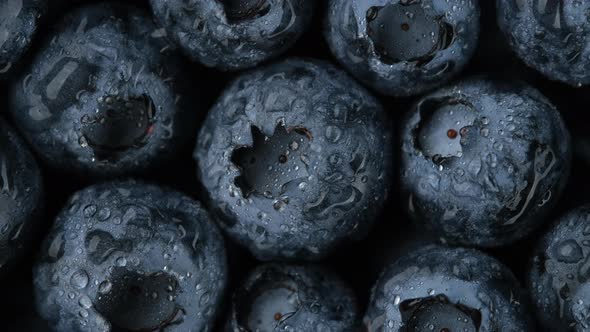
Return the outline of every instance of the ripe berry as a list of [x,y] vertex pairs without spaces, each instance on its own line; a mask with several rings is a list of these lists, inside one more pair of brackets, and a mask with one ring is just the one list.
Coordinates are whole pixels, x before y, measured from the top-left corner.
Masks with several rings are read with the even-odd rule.
[[549,79],[563,82],[571,85],[578,86],[590,84],[590,50],[587,46],[590,36],[590,22],[588,15],[590,8],[590,2],[573,0],[497,0],[497,15],[498,23],[516,54],[529,66],[539,71]]
[[67,169],[75,173],[110,176],[118,174],[141,171],[168,160],[189,140],[196,128],[195,121],[199,103],[185,95],[186,83],[181,60],[172,53],[159,32],[144,13],[130,6],[104,3],[82,8],[68,14],[56,28],[52,39],[46,41],[21,79],[13,84],[14,96],[11,111],[19,128],[35,149],[49,165],[62,170]]
[[25,144],[15,131],[6,124],[4,120],[0,118],[0,276],[11,270],[15,263],[34,247],[34,235],[39,224],[43,205],[43,184],[41,173],[35,160]]
[[291,59],[240,76],[225,92],[210,112],[199,136],[195,157],[198,163],[198,174],[210,197],[211,205],[228,235],[245,246],[259,259],[316,259],[325,256],[338,245],[349,240],[362,238],[371,226],[385,200],[391,184],[393,143],[391,127],[383,109],[377,100],[345,74],[329,64],[321,61]]
[[536,90],[523,84],[510,84],[480,80],[469,80],[455,84],[423,97],[416,103],[402,123],[401,185],[411,218],[433,230],[436,235],[454,243],[490,247],[506,245],[524,237],[541,224],[545,216],[555,205],[568,179],[571,160],[571,139],[560,114],[550,102]]
[[16,63],[29,47],[32,39],[36,32],[41,18],[45,13],[47,8],[47,4],[45,0],[4,0],[0,2],[0,80],[15,67]]
[[425,0],[421,1],[409,0],[370,0],[366,1],[344,0],[330,0],[325,35],[332,52],[338,61],[357,78],[382,94],[394,96],[407,96],[420,94],[444,83],[461,71],[473,55],[477,44],[479,32],[479,2],[472,0]]
[[250,273],[242,285],[233,295],[230,315],[227,320],[226,331],[258,331],[262,332],[283,330],[288,331],[338,331],[347,332],[357,331],[356,326],[359,316],[355,297],[351,289],[339,278],[329,271],[313,265],[304,266],[300,265],[272,264],[266,264],[258,267]]
[[590,284],[588,280],[590,273],[589,267],[590,257],[588,247],[590,243],[590,227],[588,223],[590,219],[590,206],[586,205],[571,211],[559,219],[546,235],[539,242],[535,250],[528,279],[530,292],[536,309],[537,317],[542,326],[555,331],[584,331],[590,329],[590,318],[588,314],[590,307]]
[[166,0],[150,0],[155,19],[168,31],[169,37],[177,42],[189,57],[207,66],[225,70],[235,70],[253,67],[284,52],[291,47],[308,26],[311,19],[316,0]]
[[371,292],[369,307],[363,319],[365,330],[369,332],[382,331],[413,331],[468,331],[472,332],[481,331],[535,331],[528,300],[516,279],[508,268],[492,257],[473,249],[451,248],[436,246],[427,246],[408,254],[386,268]]
[[179,193],[147,184],[126,181],[94,185],[74,194],[65,208],[59,214],[51,231],[44,243],[40,259],[34,269],[34,281],[38,311],[58,331],[158,331],[201,331],[211,329],[225,288],[227,268],[223,240],[219,232],[199,203]]

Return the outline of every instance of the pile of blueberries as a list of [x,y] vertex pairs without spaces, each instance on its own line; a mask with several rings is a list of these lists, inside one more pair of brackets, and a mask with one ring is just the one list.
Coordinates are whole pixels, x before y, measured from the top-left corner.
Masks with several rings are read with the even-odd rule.
[[590,331],[590,124],[590,0],[0,0],[0,331],[130,331],[455,332]]

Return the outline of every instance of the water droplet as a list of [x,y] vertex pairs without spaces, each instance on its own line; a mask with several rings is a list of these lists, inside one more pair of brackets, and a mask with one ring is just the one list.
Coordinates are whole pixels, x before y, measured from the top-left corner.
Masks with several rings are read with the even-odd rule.
[[556,249],[556,253],[558,261],[568,263],[575,263],[579,261],[584,257],[582,249],[575,240],[566,240],[559,243]]
[[116,263],[117,265],[122,267],[126,266],[127,262],[126,258],[124,257],[120,257],[116,259]]
[[84,289],[87,285],[89,280],[88,275],[85,271],[81,270],[78,271],[72,274],[70,281],[72,285],[73,286],[79,289]]
[[81,309],[79,312],[80,317],[84,318],[88,317],[89,314],[87,310]]
[[100,209],[98,213],[98,218],[100,221],[104,221],[108,219],[110,217],[111,213],[110,209],[105,207],[105,208]]
[[91,307],[92,305],[92,303],[89,297],[85,295],[82,295],[79,300],[79,305],[84,308],[87,309]]
[[97,206],[93,204],[91,204],[84,207],[83,212],[84,216],[88,218],[94,216],[97,211]]
[[101,282],[98,287],[98,292],[104,294],[110,292],[112,288],[112,283],[108,280],[104,280],[106,281]]

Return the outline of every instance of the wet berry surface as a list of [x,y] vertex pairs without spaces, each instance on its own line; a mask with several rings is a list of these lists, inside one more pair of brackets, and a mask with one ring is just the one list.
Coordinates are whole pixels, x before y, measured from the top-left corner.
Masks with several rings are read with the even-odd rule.
[[0,331],[430,331],[586,331],[590,330],[590,116],[587,110],[590,99],[590,6],[584,0],[398,0],[182,0],[72,1],[0,0]]

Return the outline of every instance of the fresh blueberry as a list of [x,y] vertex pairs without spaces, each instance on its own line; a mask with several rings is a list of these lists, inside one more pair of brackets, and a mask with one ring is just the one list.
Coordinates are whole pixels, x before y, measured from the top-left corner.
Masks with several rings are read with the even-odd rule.
[[11,70],[19,59],[28,48],[35,33],[38,27],[39,21],[46,10],[47,4],[46,0],[0,0],[0,78]]
[[550,79],[559,81],[576,86],[590,84],[590,22],[589,18],[590,6],[590,1],[574,0],[497,0],[498,23],[517,55],[529,66],[537,70]]
[[228,88],[210,112],[200,133],[194,156],[198,163],[198,174],[208,193],[212,206],[229,236],[248,248],[258,259],[317,259],[325,256],[338,245],[348,240],[361,238],[367,233],[385,200],[391,184],[392,162],[392,129],[383,108],[376,99],[343,72],[328,63],[312,60],[290,59],[241,76]]
[[39,168],[28,148],[17,134],[4,121],[0,119],[0,274],[5,274],[24,253],[34,245],[33,240],[35,229],[38,225],[43,204],[43,184]]
[[44,243],[40,259],[34,269],[34,281],[38,311],[59,331],[203,331],[211,329],[226,283],[226,264],[225,251],[221,235],[205,210],[196,202],[180,193],[141,183],[127,181],[95,185],[74,194],[67,205],[58,216],[52,230]]
[[448,332],[463,331],[467,332],[486,331],[520,332],[527,331],[534,331],[534,325],[527,298],[510,270],[497,260],[477,250],[434,246],[427,246],[410,253],[385,269],[371,292],[371,300],[363,321],[366,331],[397,331],[410,332],[427,331]]
[[179,44],[191,58],[207,66],[225,70],[234,70],[252,67],[282,53],[292,46],[310,23],[316,0],[166,0],[150,0],[154,14],[159,23],[169,31],[169,36]]
[[420,99],[404,120],[402,130],[401,185],[410,215],[450,242],[488,247],[507,245],[528,235],[533,229],[542,224],[544,216],[555,206],[568,178],[571,161],[571,139],[559,113],[551,103],[535,89],[520,83],[506,83],[472,79],[442,89]]
[[180,73],[184,68],[165,42],[161,31],[155,27],[144,13],[130,6],[111,4],[100,4],[80,9],[67,15],[57,27],[52,39],[41,48],[32,65],[15,84],[12,112],[17,124],[34,147],[49,164],[57,168],[95,175],[108,175],[143,170],[170,159],[196,130],[195,117],[198,111],[183,89],[185,77]]
[[242,286],[234,293],[231,305],[231,315],[227,321],[226,331],[254,331],[261,332],[284,331],[337,331],[342,332],[357,331],[356,326],[359,316],[356,300],[352,290],[337,276],[331,272],[317,266],[309,265],[266,264],[258,267],[248,275]]
[[586,205],[571,211],[559,219],[549,232],[543,237],[536,247],[528,279],[532,298],[536,308],[537,316],[541,324],[551,330],[560,331],[588,331],[590,327],[590,248],[590,205]]
[[396,96],[416,95],[440,85],[461,71],[472,56],[477,45],[479,30],[479,2],[475,0],[392,0],[330,0],[328,17],[325,32],[330,47],[337,60],[356,77],[382,94]]

